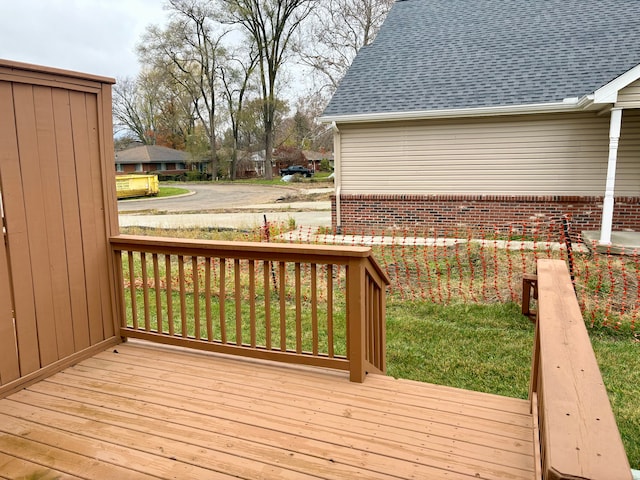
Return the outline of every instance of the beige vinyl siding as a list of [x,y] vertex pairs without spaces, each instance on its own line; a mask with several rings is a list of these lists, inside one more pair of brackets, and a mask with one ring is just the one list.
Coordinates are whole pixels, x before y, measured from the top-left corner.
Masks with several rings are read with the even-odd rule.
[[640,110],[636,109],[628,109],[623,111],[622,118],[622,125],[617,166],[616,173],[615,196],[621,196],[625,195],[636,196],[640,196]]
[[[609,115],[579,114],[530,115],[502,117],[341,125],[342,192],[346,194],[370,193],[393,194],[472,194],[549,195],[603,195],[607,167]],[[640,194],[638,146],[638,115],[626,125],[628,114],[625,110],[623,121],[623,136],[635,136],[621,143],[619,162],[626,177],[618,180],[616,195],[635,195]]]
[[618,100],[616,106],[627,108],[640,108],[640,80],[635,81],[623,89],[619,91],[618,96]]

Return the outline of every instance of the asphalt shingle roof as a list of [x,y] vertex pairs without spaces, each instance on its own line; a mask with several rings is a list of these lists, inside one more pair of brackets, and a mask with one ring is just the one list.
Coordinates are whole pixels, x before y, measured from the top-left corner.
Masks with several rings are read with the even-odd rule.
[[147,163],[151,162],[155,163],[172,162],[187,162],[192,157],[186,152],[177,150],[162,146],[150,145],[145,145],[123,150],[116,153],[116,163],[126,164],[131,163]]
[[402,0],[395,3],[373,44],[361,49],[324,112],[324,116],[433,110],[549,103],[590,94],[640,63],[640,0]]

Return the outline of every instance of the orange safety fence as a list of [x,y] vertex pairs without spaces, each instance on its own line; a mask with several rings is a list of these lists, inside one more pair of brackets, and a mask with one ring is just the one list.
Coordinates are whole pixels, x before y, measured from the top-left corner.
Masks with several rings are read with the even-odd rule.
[[634,333],[640,309],[640,259],[637,250],[597,251],[594,245],[586,245],[578,232],[569,233],[571,241],[567,241],[565,231],[560,223],[533,223],[511,228],[507,231],[498,229],[472,230],[460,228],[454,231],[433,233],[416,230],[394,230],[383,232],[361,232],[342,235],[331,231],[309,227],[303,227],[287,232],[283,225],[268,224],[269,236],[262,227],[262,241],[370,246],[373,250],[375,257],[391,278],[390,298],[406,301],[426,301],[444,304],[459,302],[470,303],[521,302],[523,273],[535,273],[535,261],[540,258],[560,258],[570,263],[576,292],[585,320],[590,327],[607,327]]

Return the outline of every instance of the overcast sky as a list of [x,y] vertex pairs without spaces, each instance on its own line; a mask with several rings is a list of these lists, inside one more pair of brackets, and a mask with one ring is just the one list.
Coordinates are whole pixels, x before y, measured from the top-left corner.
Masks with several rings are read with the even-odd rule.
[[135,47],[148,24],[165,24],[168,13],[162,9],[163,0],[0,0],[0,58],[117,78],[136,75],[139,69],[135,52]]

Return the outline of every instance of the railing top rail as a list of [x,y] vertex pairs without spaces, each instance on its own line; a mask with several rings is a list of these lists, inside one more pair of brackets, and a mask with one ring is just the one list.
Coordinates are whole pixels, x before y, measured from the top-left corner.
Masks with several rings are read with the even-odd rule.
[[169,253],[174,254],[178,251],[186,255],[204,255],[257,260],[272,260],[309,261],[314,260],[319,263],[328,263],[345,264],[352,259],[366,259],[384,282],[387,286],[391,282],[383,269],[379,266],[372,255],[370,247],[317,245],[303,244],[286,244],[255,242],[232,242],[209,240],[146,236],[128,235],[118,235],[110,238],[110,243],[115,250],[137,249],[155,253]]
[[630,470],[607,394],[573,288],[566,264],[563,260],[541,259],[537,261],[538,287],[538,331],[540,346],[540,356],[538,392],[542,394],[542,439],[546,469],[554,478],[617,479],[630,479]]

